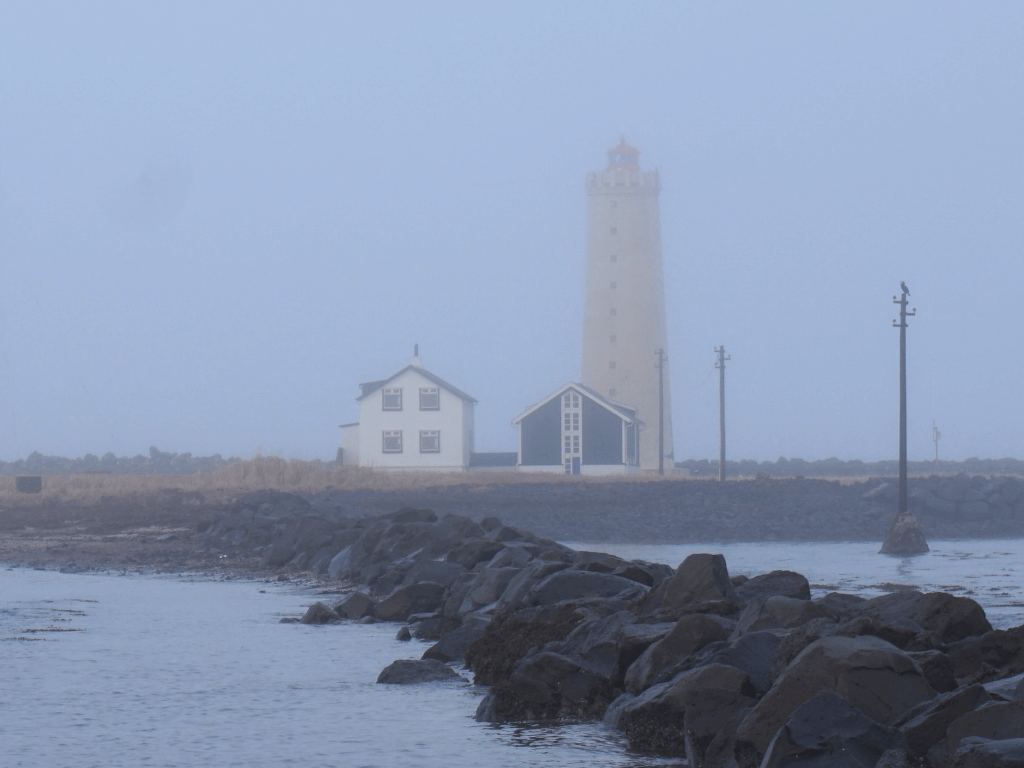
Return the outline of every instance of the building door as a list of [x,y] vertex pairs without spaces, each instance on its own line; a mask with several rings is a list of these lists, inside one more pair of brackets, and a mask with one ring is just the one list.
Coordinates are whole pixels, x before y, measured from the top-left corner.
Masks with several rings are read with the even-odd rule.
[[582,418],[581,397],[579,393],[574,391],[568,391],[562,397],[562,455],[565,474],[570,475],[579,475],[581,470],[581,449],[582,435],[581,424]]

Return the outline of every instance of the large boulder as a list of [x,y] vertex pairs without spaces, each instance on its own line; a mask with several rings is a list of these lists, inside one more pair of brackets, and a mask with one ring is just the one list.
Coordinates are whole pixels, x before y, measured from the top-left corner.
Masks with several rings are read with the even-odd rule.
[[456,563],[467,569],[472,569],[479,563],[488,561],[505,548],[503,543],[485,539],[467,540],[449,552],[446,559],[450,563]]
[[785,570],[777,570],[769,573],[752,577],[735,588],[736,594],[739,600],[745,603],[762,602],[773,596],[782,596],[802,600],[810,600],[810,588],[807,579],[801,574]]
[[903,734],[908,752],[916,759],[922,759],[933,745],[943,739],[950,724],[959,717],[989,701],[990,697],[980,684],[965,686],[921,703],[903,716],[898,723]]
[[528,655],[521,660],[508,681],[495,685],[478,709],[476,719],[490,721],[547,721],[567,719],[599,719],[620,691],[610,684],[606,675],[582,658],[545,651]]
[[377,680],[377,684],[397,684],[402,685],[446,681],[456,681],[465,682],[465,679],[445,663],[431,659],[422,660],[408,659],[397,660],[383,669]]
[[960,681],[987,682],[1004,678],[1024,672],[1024,625],[1006,630],[994,630],[979,637],[972,637],[949,645],[946,651],[952,662],[956,676]]
[[578,656],[586,660],[608,678],[613,686],[622,688],[627,671],[646,649],[669,633],[675,624],[670,623],[648,624],[635,624],[633,612],[622,610],[582,624],[575,629],[558,648],[560,653]]
[[821,618],[828,618],[835,616],[827,607],[809,600],[790,597],[782,595],[773,595],[766,598],[763,602],[759,601],[748,604],[740,614],[736,630],[737,636],[750,632],[778,628],[792,628],[805,624],[814,619]]
[[859,610],[864,615],[873,616],[893,625],[916,626],[934,634],[941,643],[951,643],[990,632],[992,628],[979,604],[970,598],[954,596],[943,592],[924,593],[914,590],[901,590],[869,600]]
[[301,623],[306,624],[318,625],[336,623],[340,621],[339,615],[331,608],[321,602],[317,602],[310,606],[300,620]]
[[1024,700],[1024,674],[1020,674],[1014,676],[990,682],[984,685],[985,690],[993,697],[1005,701]]
[[587,618],[587,614],[572,603],[554,606],[540,606],[497,615],[487,626],[482,636],[470,643],[465,655],[466,664],[474,673],[474,682],[479,685],[494,685],[509,679],[519,661],[531,648],[540,647],[549,642],[563,640]]
[[969,737],[978,737],[995,740],[1019,738],[1024,734],[1024,700],[1010,702],[990,702],[953,720],[948,727],[946,734],[946,743],[949,755],[955,755],[959,749],[963,740]]
[[367,616],[375,616],[376,604],[373,599],[361,592],[356,592],[349,595],[337,604],[333,609],[340,617],[352,620],[359,620]]
[[962,740],[955,756],[954,768],[1024,768],[1024,738],[993,740],[977,737],[968,737]]
[[755,702],[756,692],[747,675],[735,667],[713,664],[696,668],[680,674],[671,681],[654,686],[626,704],[618,719],[619,726],[625,731],[632,749],[687,756],[690,765],[701,765],[708,745],[738,710],[751,706]]
[[521,568],[511,567],[497,567],[484,569],[474,581],[460,609],[462,613],[473,611],[480,607],[487,606],[497,602],[502,595],[509,583],[520,572]]
[[464,660],[466,652],[470,644],[478,638],[482,636],[485,630],[485,625],[481,622],[468,622],[459,627],[443,634],[439,640],[425,651],[422,658],[427,659],[434,659],[445,663]]
[[665,580],[649,593],[642,603],[641,610],[644,615],[653,615],[660,612],[679,615],[694,604],[737,600],[735,589],[730,580],[724,556],[717,554],[699,553],[688,556],[679,566],[673,576]]
[[402,621],[415,613],[427,613],[437,611],[442,605],[445,595],[445,589],[442,585],[431,582],[420,582],[400,588],[390,596],[378,604],[376,610],[377,618],[387,621]]
[[534,605],[552,605],[560,602],[595,597],[611,597],[624,596],[624,599],[633,599],[646,594],[647,589],[634,581],[610,574],[573,570],[561,570],[552,574],[534,586],[527,597],[527,602]]
[[636,695],[650,687],[662,671],[682,661],[700,650],[710,643],[728,638],[733,628],[731,623],[719,616],[700,614],[689,614],[680,618],[669,633],[646,649],[629,668],[625,676],[625,686],[627,691]]
[[884,752],[898,743],[898,733],[894,728],[881,725],[869,718],[845,699],[830,691],[823,691],[795,710],[769,744],[760,768],[776,768],[826,765],[832,768],[874,768]]
[[710,662],[732,666],[746,672],[759,695],[763,695],[770,687],[771,683],[770,674],[776,652],[781,642],[780,637],[771,631],[759,631],[743,635],[726,647],[719,650],[711,657]]
[[772,738],[797,708],[823,691],[831,691],[844,698],[874,721],[890,725],[912,707],[935,694],[912,659],[893,645],[873,636],[853,637],[826,636],[812,643],[797,656],[738,728],[736,736],[735,757],[741,768],[748,768],[759,765]]

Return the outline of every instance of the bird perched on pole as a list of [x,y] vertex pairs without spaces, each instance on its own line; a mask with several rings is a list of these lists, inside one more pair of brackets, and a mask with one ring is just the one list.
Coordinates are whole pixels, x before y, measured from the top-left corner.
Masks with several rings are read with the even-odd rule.
[[904,281],[901,281],[901,286],[902,292],[908,296],[910,295],[910,292],[906,285]]

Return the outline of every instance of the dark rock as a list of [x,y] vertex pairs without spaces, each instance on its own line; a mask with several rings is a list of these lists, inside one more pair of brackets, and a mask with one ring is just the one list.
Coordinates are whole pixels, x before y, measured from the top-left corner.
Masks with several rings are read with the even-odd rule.
[[413,638],[407,626],[402,626],[398,631],[395,639],[402,642],[409,641]]
[[958,687],[952,663],[946,653],[936,650],[909,653],[921,670],[925,678],[934,690],[940,693],[946,693],[954,690]]
[[571,603],[557,606],[541,606],[497,615],[487,626],[482,636],[470,644],[465,654],[466,664],[474,673],[474,682],[479,685],[494,685],[509,679],[519,661],[531,647],[540,647],[551,641],[562,641],[580,624],[586,619],[586,614]]
[[675,625],[671,623],[653,624],[634,624],[634,616],[629,610],[622,610],[598,619],[586,622],[577,627],[556,649],[561,653],[579,656],[589,662],[605,676],[614,687],[621,688],[628,669],[650,645],[664,637]]
[[934,633],[942,643],[951,643],[990,632],[992,628],[985,616],[984,611],[978,603],[966,597],[957,597],[941,591],[925,594],[915,590],[901,590],[869,600],[861,608],[861,614],[875,616],[892,625],[916,626]]
[[748,676],[738,668],[722,665],[708,665],[685,672],[669,682],[652,687],[625,705],[618,722],[626,732],[631,749],[687,756],[690,765],[701,765],[708,745],[736,712],[754,703],[756,694]]
[[760,768],[776,768],[821,765],[835,766],[839,768],[874,768],[884,752],[897,744],[897,733],[894,728],[883,726],[872,720],[842,697],[830,691],[823,691],[795,710],[770,743]]
[[736,600],[736,592],[730,581],[725,560],[722,555],[701,553],[688,556],[680,565],[673,576],[663,582],[649,593],[640,606],[644,615],[653,615],[659,611],[680,612],[694,603],[710,601]]
[[929,551],[928,545],[918,522],[910,511],[896,513],[879,553],[900,556],[911,556],[925,553]]
[[777,679],[772,687],[744,720],[737,731],[736,754],[741,766],[756,764],[761,760],[771,739],[799,706],[823,691],[831,691],[844,698],[873,720],[882,724],[891,724],[912,707],[935,694],[910,657],[889,643],[871,636],[853,638],[830,636],[815,641],[800,653]]
[[978,737],[995,740],[1020,738],[1024,732],[1024,701],[990,702],[955,719],[948,727],[946,738],[948,754],[955,755],[960,747],[962,740],[968,737]]
[[275,568],[283,566],[287,563],[295,556],[296,552],[295,544],[287,541],[279,541],[272,544],[264,550],[261,556],[261,566],[265,568]]
[[960,681],[985,682],[1000,679],[1024,672],[1024,625],[1008,630],[994,630],[979,637],[970,638],[949,645],[945,651],[952,661],[956,676]]
[[432,510],[426,509],[419,509],[406,507],[384,516],[392,522],[397,524],[408,523],[433,523],[437,522],[437,516]]
[[376,603],[368,596],[360,592],[356,592],[349,595],[335,606],[334,610],[340,617],[352,620],[359,620],[366,616],[371,616],[375,615]]
[[637,698],[634,695],[627,692],[621,694],[608,706],[602,719],[602,723],[607,727],[615,730],[621,729],[621,717],[627,706]]
[[647,648],[629,668],[625,676],[625,687],[627,691],[636,695],[650,687],[662,671],[692,655],[713,641],[724,640],[728,638],[733,628],[730,622],[719,617],[700,614],[692,614],[681,617],[667,635]]
[[826,607],[806,599],[799,599],[781,595],[771,595],[763,603],[759,601],[748,604],[739,616],[736,631],[737,636],[750,632],[778,628],[792,628],[805,624],[814,619],[823,618],[833,618],[834,614]]
[[601,573],[610,573],[628,564],[624,559],[609,554],[600,552],[578,551],[573,557],[572,569]]
[[726,647],[719,650],[711,657],[710,663],[724,664],[735,667],[747,673],[759,695],[763,695],[771,686],[770,674],[775,655],[781,642],[780,636],[768,631],[759,631],[743,635]]
[[424,660],[405,659],[396,661],[384,668],[377,679],[377,684],[397,684],[401,685],[445,681],[466,681],[456,671],[442,662],[431,659]]
[[488,569],[494,568],[513,567],[521,569],[527,566],[532,557],[530,553],[524,548],[519,546],[506,547],[496,554],[487,564]]
[[480,523],[481,528],[486,532],[490,532],[503,526],[499,518],[491,516],[483,518]]
[[1024,674],[993,681],[985,684],[984,687],[990,696],[1006,701],[1020,700],[1024,699]]
[[538,583],[552,574],[568,568],[568,564],[557,561],[553,562],[541,561],[522,571],[510,581],[498,602],[496,610],[518,609],[525,606],[525,601],[530,592]]
[[477,719],[495,721],[547,721],[565,719],[592,719],[601,717],[609,705],[619,693],[600,672],[585,660],[552,652],[543,651],[525,657],[519,662],[509,680],[492,687],[490,701],[478,710]]
[[540,581],[529,593],[527,601],[534,605],[549,605],[568,600],[577,600],[590,597],[613,597],[626,593],[630,595],[625,599],[632,599],[646,593],[646,588],[631,580],[609,574],[572,570],[561,570]]
[[503,568],[488,568],[481,572],[473,583],[466,599],[460,609],[462,613],[473,611],[480,607],[490,605],[497,602],[513,578],[520,573],[521,569],[513,567],[505,567]]
[[481,622],[469,622],[457,628],[445,633],[437,642],[425,651],[422,658],[434,659],[445,663],[463,660],[470,644],[484,634],[486,625]]
[[799,573],[785,570],[777,570],[770,573],[754,576],[735,588],[737,598],[742,602],[748,603],[765,601],[775,595],[802,600],[810,600],[810,588],[807,579]]
[[424,619],[417,623],[413,632],[413,636],[419,640],[438,640],[447,633],[457,628],[461,624],[458,620],[443,616],[433,616]]
[[301,619],[297,617],[284,617],[280,619],[278,623],[285,624],[290,624],[301,623]]
[[1017,738],[993,740],[977,737],[967,737],[962,740],[955,756],[954,768],[1024,768],[1024,738]]
[[318,602],[310,606],[300,620],[304,624],[310,624],[319,625],[340,622],[340,617],[336,612],[322,602]]
[[467,571],[464,567],[456,563],[428,560],[414,563],[405,573],[406,583],[414,583],[422,581],[434,582],[446,587],[450,587],[460,579]]
[[904,736],[907,749],[911,756],[918,759],[923,758],[934,744],[943,739],[950,724],[960,716],[975,709],[991,699],[981,685],[976,685],[962,687],[954,691],[942,694],[915,707],[903,716],[898,723]]
[[387,621],[402,621],[412,614],[437,611],[441,606],[445,595],[445,589],[442,585],[430,582],[419,582],[399,589],[393,594],[378,604],[376,610],[377,618]]
[[448,553],[447,558],[448,563],[456,563],[467,569],[472,569],[479,563],[488,561],[506,547],[503,543],[485,539],[479,539],[466,541]]
[[612,571],[612,574],[635,581],[648,587],[654,587],[672,576],[673,572],[668,565],[644,563],[635,561],[621,566]]
[[814,620],[792,630],[783,636],[774,658],[770,678],[773,683],[794,659],[806,648],[821,638],[834,635],[838,625],[831,619],[823,618]]

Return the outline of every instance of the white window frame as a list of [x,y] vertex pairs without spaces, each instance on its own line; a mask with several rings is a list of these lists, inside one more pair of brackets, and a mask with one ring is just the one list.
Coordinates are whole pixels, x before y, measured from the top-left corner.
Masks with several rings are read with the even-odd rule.
[[[403,453],[403,436],[401,430],[384,430],[382,433],[382,453],[391,454],[399,454]],[[397,448],[394,442],[390,448],[389,448],[388,440],[397,441]]]
[[[387,411],[399,411],[403,410],[402,393],[402,388],[384,388],[382,391],[382,410]],[[388,400],[389,396],[393,397],[397,395],[397,406],[393,404],[389,405]]]
[[[420,436],[420,453],[440,453],[440,434],[439,430],[421,430],[419,434]],[[426,440],[428,445],[431,440],[433,441],[433,447],[424,448]]]
[[[438,387],[425,387],[419,389],[419,409],[422,411],[436,411],[440,410],[440,392]],[[433,395],[435,399],[435,405],[431,406],[424,406],[424,395],[428,396]]]

